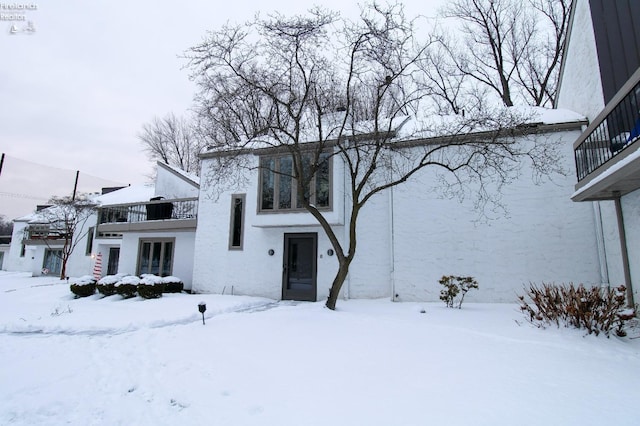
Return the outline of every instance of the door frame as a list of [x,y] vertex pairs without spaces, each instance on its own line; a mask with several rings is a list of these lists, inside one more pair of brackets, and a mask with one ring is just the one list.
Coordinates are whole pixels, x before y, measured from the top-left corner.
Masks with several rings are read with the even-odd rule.
[[[282,288],[282,300],[317,301],[317,268],[318,264],[317,259],[317,240],[318,242],[317,233],[284,233],[283,243],[284,247],[283,252]],[[312,242],[312,255],[310,260],[312,269],[312,287],[310,292],[296,291],[287,289],[289,274],[288,262],[290,242],[293,239],[299,239],[302,238],[310,239]]]

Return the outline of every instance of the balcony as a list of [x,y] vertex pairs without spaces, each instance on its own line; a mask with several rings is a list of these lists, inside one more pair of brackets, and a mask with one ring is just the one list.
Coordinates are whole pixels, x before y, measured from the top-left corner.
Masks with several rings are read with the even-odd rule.
[[574,151],[578,183],[575,187],[576,191],[572,197],[573,201],[588,201],[614,199],[640,188],[640,69],[633,75],[604,109],[592,122],[574,144]]
[[24,231],[24,243],[30,245],[55,244],[57,240],[60,244],[65,239],[66,235],[65,229],[61,226],[55,223],[50,224],[40,223],[29,224]]
[[198,198],[183,198],[185,199],[155,200],[143,203],[135,203],[112,205],[99,208],[98,217],[98,233],[120,233],[130,231],[159,231],[182,230],[195,230],[197,220]]

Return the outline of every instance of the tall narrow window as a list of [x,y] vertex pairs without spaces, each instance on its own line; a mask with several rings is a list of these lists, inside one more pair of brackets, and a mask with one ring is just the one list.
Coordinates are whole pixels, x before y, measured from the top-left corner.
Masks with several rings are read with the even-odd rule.
[[86,250],[85,255],[91,255],[93,242],[94,234],[94,227],[90,227],[87,233],[87,239]]
[[229,249],[242,250],[243,242],[243,228],[245,204],[245,194],[236,194],[232,195],[230,228]]

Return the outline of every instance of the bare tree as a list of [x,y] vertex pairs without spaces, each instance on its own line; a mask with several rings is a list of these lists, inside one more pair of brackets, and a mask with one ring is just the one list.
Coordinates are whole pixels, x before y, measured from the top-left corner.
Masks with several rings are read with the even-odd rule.
[[202,147],[191,122],[183,117],[178,117],[171,113],[162,118],[155,117],[151,122],[144,125],[142,132],[137,136],[151,159],[160,160],[167,164],[177,167],[187,172],[199,174],[199,154]]
[[447,70],[447,76],[459,76],[452,81],[442,81],[440,67],[432,67],[425,69],[435,92],[448,101],[455,99],[456,105],[469,99],[460,100],[461,88],[461,78],[467,78],[466,86],[473,86],[472,82],[495,93],[506,106],[512,106],[519,101],[526,104],[540,106],[554,104],[560,61],[564,50],[571,0],[454,0],[443,9],[443,17],[451,19],[452,25],[460,27],[460,37],[444,37],[434,54],[447,67],[455,66],[456,71]]
[[0,215],[0,236],[10,236],[12,235],[13,227],[13,223],[9,221],[7,221],[5,216],[4,215]]
[[[425,84],[418,84],[428,43],[415,39],[414,21],[405,18],[401,4],[382,6],[374,4],[363,8],[359,21],[341,20],[333,13],[317,8],[302,16],[286,17],[278,15],[237,26],[226,26],[210,33],[204,42],[192,48],[187,55],[193,78],[198,82],[203,116],[215,109],[216,125],[222,126],[206,157],[213,161],[203,177],[207,183],[221,184],[220,176],[236,167],[252,167],[247,154],[261,148],[289,155],[292,166],[283,169],[266,160],[259,163],[260,173],[278,174],[294,185],[298,203],[316,219],[331,242],[339,264],[326,303],[328,308],[335,309],[338,296],[356,254],[358,242],[357,223],[362,209],[375,195],[406,181],[426,167],[442,171],[444,190],[460,195],[473,183],[479,202],[490,200],[492,188],[497,190],[514,177],[525,157],[531,160],[535,169],[541,173],[557,171],[557,149],[537,139],[526,144],[514,137],[517,127],[525,118],[503,113],[494,115],[488,110],[464,117],[459,116],[440,126],[428,108],[433,105]],[[345,241],[330,224],[317,201],[322,190],[317,183],[331,158],[343,167],[346,180],[347,215],[344,220],[349,234]],[[413,132],[405,125],[410,115],[414,118]]]
[[51,248],[53,244],[57,244],[61,239],[63,246],[60,253],[60,257],[62,265],[60,275],[60,279],[65,279],[67,262],[77,245],[88,232],[86,225],[87,221],[95,212],[98,204],[86,195],[80,195],[73,198],[68,196],[64,197],[54,197],[48,202],[52,206],[39,212],[41,217],[40,224],[45,227],[41,235],[47,247]]

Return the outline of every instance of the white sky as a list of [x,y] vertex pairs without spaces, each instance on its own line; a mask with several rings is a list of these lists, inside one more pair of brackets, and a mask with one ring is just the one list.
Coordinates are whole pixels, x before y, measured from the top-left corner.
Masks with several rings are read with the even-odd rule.
[[[195,88],[188,78],[188,71],[181,68],[185,62],[177,56],[201,40],[208,29],[216,29],[226,22],[242,22],[253,17],[256,12],[302,13],[315,3],[311,1],[272,1],[236,0],[231,2],[147,0],[128,1],[118,0],[44,0],[32,1],[0,1],[0,12],[5,19],[0,21],[0,151],[8,155],[0,180],[0,214],[13,218],[28,213],[52,195],[63,195],[71,192],[75,170],[116,182],[91,181],[91,188],[81,187],[86,191],[97,191],[102,186],[146,182],[153,168],[136,137],[142,126],[153,118],[171,112],[182,114],[190,107]],[[433,16],[442,0],[405,1],[407,16],[423,15]],[[321,4],[349,16],[356,16],[358,1],[324,0]],[[9,11],[1,7],[12,4],[37,5],[36,11]],[[24,13],[25,21],[7,21],[6,14]],[[58,168],[41,168],[34,164],[16,162],[15,158]],[[31,33],[21,31],[31,23],[36,31]],[[21,33],[9,34],[13,23]],[[40,168],[44,176],[33,178]]]

